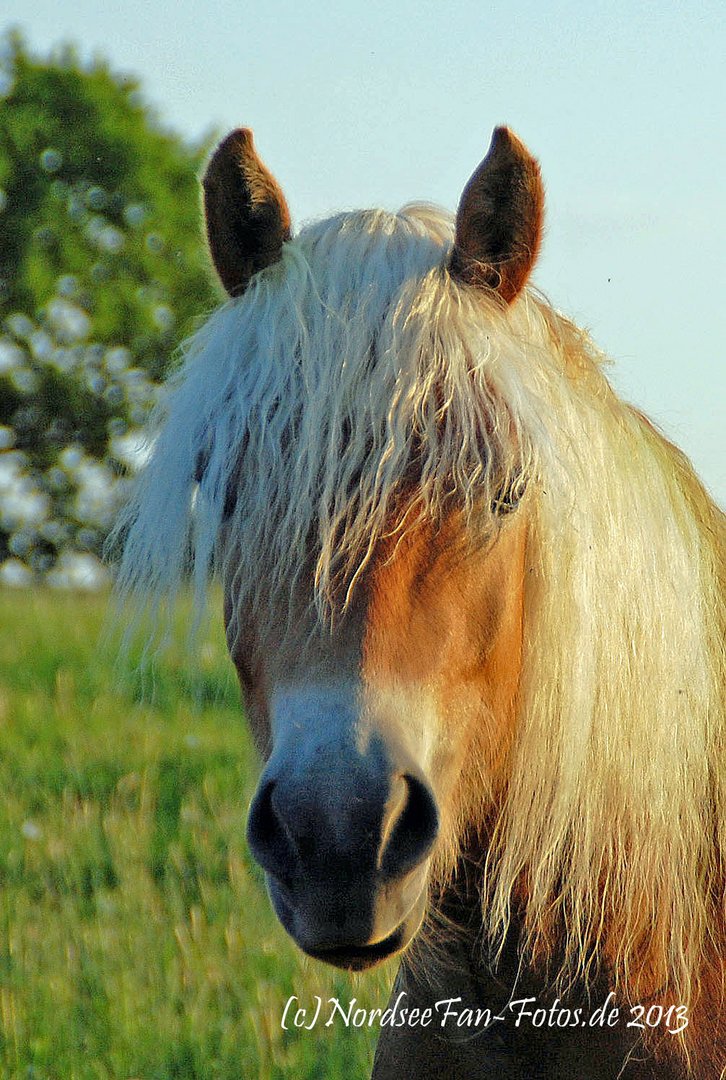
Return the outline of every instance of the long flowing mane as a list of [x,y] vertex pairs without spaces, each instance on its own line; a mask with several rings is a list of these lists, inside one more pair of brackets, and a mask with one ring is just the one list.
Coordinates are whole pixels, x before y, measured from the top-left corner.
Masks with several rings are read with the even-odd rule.
[[523,671],[507,792],[499,811],[488,858],[485,921],[493,941],[500,939],[515,904],[523,903],[527,944],[541,955],[564,930],[567,975],[584,975],[604,963],[627,992],[649,995],[668,983],[673,1000],[690,1001],[705,954],[723,928],[724,859],[726,848],[725,722],[723,708],[723,519],[685,460],[639,413],[616,396],[603,373],[603,358],[585,335],[528,288],[510,309],[454,282],[445,268],[452,241],[452,220],[429,207],[413,206],[395,214],[362,211],[310,226],[285,245],[282,261],[256,276],[245,296],[222,307],[187,345],[149,465],[121,528],[129,533],[120,578],[121,590],[156,595],[177,589],[193,563],[199,599],[221,535],[235,536],[236,578],[251,598],[297,571],[312,551],[321,624],[344,597],[390,527],[392,509],[414,474],[418,494],[400,532],[425,515],[436,519],[451,499],[498,529],[497,500],[516,487],[529,522]]

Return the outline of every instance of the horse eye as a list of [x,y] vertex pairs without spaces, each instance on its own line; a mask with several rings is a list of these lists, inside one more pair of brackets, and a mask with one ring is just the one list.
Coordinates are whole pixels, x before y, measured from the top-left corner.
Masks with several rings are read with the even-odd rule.
[[526,491],[527,486],[526,481],[520,472],[510,482],[504,485],[491,502],[491,513],[495,516],[505,516],[517,510]]

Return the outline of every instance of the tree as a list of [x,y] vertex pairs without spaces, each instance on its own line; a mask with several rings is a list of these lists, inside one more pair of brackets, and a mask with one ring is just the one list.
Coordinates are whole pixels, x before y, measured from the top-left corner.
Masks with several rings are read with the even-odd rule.
[[0,561],[17,574],[21,564],[32,574],[59,573],[71,552],[99,554],[126,479],[139,459],[136,444],[177,346],[217,298],[201,242],[197,174],[205,151],[164,130],[143,97],[136,80],[114,74],[103,60],[85,66],[70,46],[46,60],[33,57],[17,33],[5,38],[0,59]]

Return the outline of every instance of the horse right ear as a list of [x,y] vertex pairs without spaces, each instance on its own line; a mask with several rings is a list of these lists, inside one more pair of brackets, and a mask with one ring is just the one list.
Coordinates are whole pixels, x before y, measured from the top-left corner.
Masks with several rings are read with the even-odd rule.
[[204,203],[208,241],[213,262],[224,287],[231,296],[239,296],[245,291],[253,275],[280,259],[283,242],[290,238],[290,215],[285,199],[277,183],[256,154],[251,130],[240,128],[228,135],[217,148],[208,165],[203,179]]
[[470,179],[462,195],[456,217],[454,246],[449,267],[452,277],[461,282],[496,293],[506,304],[511,303],[523,288],[535,262],[541,241],[544,200],[544,191],[538,163],[519,139],[506,127],[495,128],[488,153]]

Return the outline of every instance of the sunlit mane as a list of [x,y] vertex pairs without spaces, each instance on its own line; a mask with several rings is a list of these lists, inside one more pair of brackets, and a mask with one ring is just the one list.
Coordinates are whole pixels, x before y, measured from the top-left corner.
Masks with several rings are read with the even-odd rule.
[[[124,588],[175,587],[188,563],[190,537],[195,564],[204,578],[214,551],[230,489],[234,487],[233,522],[240,581],[252,590],[260,580],[260,560],[264,559],[268,578],[290,576],[314,542],[317,555],[316,581],[321,607],[330,601],[340,578],[348,585],[389,524],[391,504],[416,469],[417,512],[435,513],[456,494],[469,507],[483,505],[513,484],[521,487],[534,469],[532,441],[518,421],[519,370],[525,368],[524,344],[511,337],[499,343],[481,323],[477,303],[452,286],[443,262],[451,240],[451,220],[427,207],[412,207],[397,215],[377,211],[348,214],[309,228],[285,247],[282,263],[256,278],[243,300],[226,304],[188,344],[166,423],[130,518],[135,522],[121,575]],[[193,475],[201,460],[204,464],[201,486],[193,497]],[[491,319],[505,326],[498,307],[491,304]],[[243,448],[245,468],[237,470]]]
[[223,559],[219,538],[233,535],[236,579],[249,597],[293,577],[312,556],[321,624],[344,598],[390,526],[395,507],[409,506],[401,531],[422,516],[438,517],[452,499],[496,528],[500,494],[516,486],[529,521],[523,677],[509,783],[489,854],[485,919],[495,942],[508,924],[515,898],[526,897],[525,923],[531,949],[541,954],[564,927],[569,976],[605,963],[629,994],[649,994],[670,982],[674,1000],[689,1000],[711,929],[723,920],[723,861],[726,850],[726,791],[724,787],[723,638],[721,519],[684,458],[610,389],[591,341],[528,290],[510,307],[453,281],[445,268],[452,241],[452,221],[437,211],[416,205],[398,213],[349,213],[307,228],[284,246],[282,260],[254,278],[246,295],[223,306],[188,343],[150,463],[120,529],[129,533],[120,575],[121,591],[156,596],[176,592],[192,565],[200,602],[210,567]]

